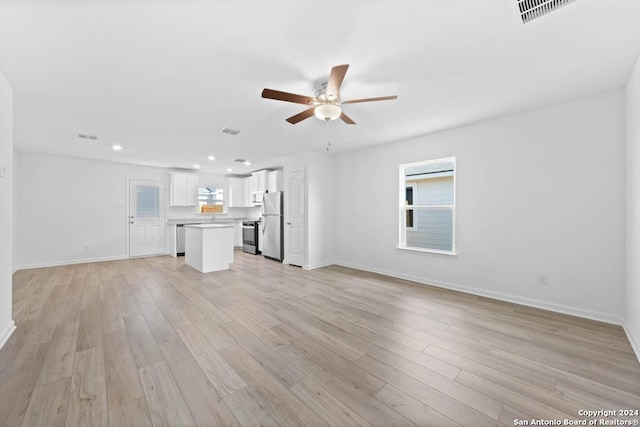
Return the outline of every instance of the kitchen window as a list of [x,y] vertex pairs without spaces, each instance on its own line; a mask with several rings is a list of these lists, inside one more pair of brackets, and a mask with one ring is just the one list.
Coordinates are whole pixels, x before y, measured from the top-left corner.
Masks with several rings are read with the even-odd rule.
[[427,252],[447,254],[455,254],[455,176],[456,166],[455,157],[405,164],[400,166],[400,187],[399,248]]
[[198,212],[203,213],[223,213],[224,201],[224,189],[220,188],[210,187],[200,187],[198,191],[198,205],[199,207]]

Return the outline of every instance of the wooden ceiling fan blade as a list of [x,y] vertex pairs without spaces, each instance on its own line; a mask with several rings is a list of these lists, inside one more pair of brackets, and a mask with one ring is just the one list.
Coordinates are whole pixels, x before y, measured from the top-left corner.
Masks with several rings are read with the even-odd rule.
[[326,96],[330,99],[335,98],[338,96],[340,88],[346,73],[349,66],[347,63],[342,65],[334,66],[331,71],[326,90]]
[[352,119],[345,114],[343,113],[341,113],[340,118],[341,119],[347,124],[353,125],[356,124]]
[[303,104],[307,105],[311,104],[314,100],[314,98],[306,96],[289,93],[265,88],[262,93],[263,98],[278,100],[288,102]]
[[315,107],[313,107],[303,111],[302,112],[290,117],[285,120],[291,124],[295,124],[310,117],[314,115],[314,113]]
[[389,100],[393,100],[398,98],[398,96],[394,95],[395,96],[390,96],[371,98],[359,99],[342,102],[342,104],[350,104],[366,102],[380,101]]

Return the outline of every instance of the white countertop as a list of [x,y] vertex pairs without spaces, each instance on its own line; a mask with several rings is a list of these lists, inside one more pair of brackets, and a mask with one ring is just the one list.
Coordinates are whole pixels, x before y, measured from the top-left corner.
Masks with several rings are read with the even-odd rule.
[[234,226],[233,224],[215,223],[206,223],[202,224],[185,224],[184,227],[195,228],[203,229],[216,228],[233,228]]

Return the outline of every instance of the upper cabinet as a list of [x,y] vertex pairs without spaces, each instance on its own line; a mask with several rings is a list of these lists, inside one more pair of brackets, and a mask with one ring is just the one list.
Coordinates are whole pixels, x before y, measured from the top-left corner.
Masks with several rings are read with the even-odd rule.
[[198,179],[197,175],[177,172],[170,172],[170,206],[197,206],[198,190]]
[[272,192],[283,191],[283,174],[281,170],[277,170],[273,171],[269,171],[266,175],[267,175],[267,179],[266,192]]
[[246,201],[244,188],[245,178],[238,178],[232,177],[228,178],[229,188],[228,202],[227,207],[243,207],[247,206]]
[[[277,171],[280,175],[275,175],[270,178],[272,171],[264,170],[260,170],[245,178],[229,177],[228,180],[229,195],[227,207],[249,207],[258,206],[262,201],[262,194],[267,191],[281,191],[282,184],[281,171]],[[270,181],[274,186],[270,188]]]
[[256,187],[253,191],[266,191],[267,187],[267,175],[268,171],[266,170],[263,170],[252,173],[252,177],[254,178]]

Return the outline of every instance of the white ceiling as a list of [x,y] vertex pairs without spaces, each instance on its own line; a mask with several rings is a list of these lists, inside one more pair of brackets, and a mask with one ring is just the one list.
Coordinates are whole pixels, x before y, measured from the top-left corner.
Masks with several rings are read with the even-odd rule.
[[[398,94],[399,100],[343,106],[345,112],[359,124],[350,127],[339,120],[329,123],[333,154],[437,131],[623,86],[640,52],[640,0],[580,0],[525,26],[516,15],[515,0],[291,1],[18,1],[0,1],[0,69],[15,90],[15,143],[18,150],[151,165],[191,168],[196,162],[207,172],[225,173],[229,166],[237,173],[281,165],[283,156],[306,150],[325,150],[327,140],[326,125],[314,117],[292,126],[284,119],[306,108],[302,105],[261,99],[263,87],[312,96],[319,82],[326,81],[332,65],[351,64],[341,90],[343,100]],[[242,131],[237,137],[218,132],[224,125]],[[76,137],[78,132],[99,135],[97,143]],[[232,163],[238,157],[253,160],[251,167]],[[118,154],[109,148],[117,142],[126,148]],[[211,153],[217,160],[206,161]]]

